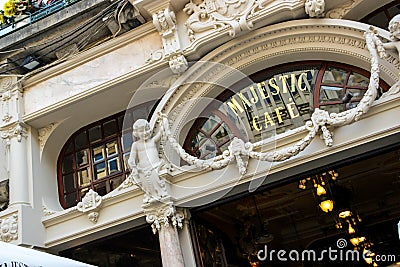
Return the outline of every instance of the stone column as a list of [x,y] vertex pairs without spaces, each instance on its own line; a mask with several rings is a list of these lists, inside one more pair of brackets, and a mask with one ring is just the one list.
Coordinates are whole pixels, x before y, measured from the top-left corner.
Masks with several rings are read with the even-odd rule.
[[28,127],[22,121],[23,112],[22,89],[15,76],[11,76],[0,79],[1,99],[1,117],[0,128],[1,136],[6,145],[6,162],[2,164],[6,164],[7,175],[9,180],[9,206],[19,204],[30,204],[29,189],[29,184],[27,168],[27,150],[26,135]]
[[151,224],[154,234],[158,233],[163,267],[185,267],[178,234],[178,228],[182,228],[183,224],[182,223],[184,216],[182,212],[177,212],[172,202],[155,202],[142,205],[146,215],[146,221]]

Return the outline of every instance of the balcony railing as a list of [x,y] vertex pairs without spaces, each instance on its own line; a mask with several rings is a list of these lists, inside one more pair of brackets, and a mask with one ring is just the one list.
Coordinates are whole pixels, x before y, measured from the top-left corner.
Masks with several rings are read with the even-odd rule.
[[29,10],[34,12],[25,11],[21,12],[21,14],[17,16],[8,17],[4,17],[4,23],[0,25],[0,37],[21,28],[25,26],[33,23],[47,16],[59,11],[68,6],[81,0],[58,0],[52,1],[48,4],[41,4],[45,1],[41,0],[37,0],[32,2],[32,6]]

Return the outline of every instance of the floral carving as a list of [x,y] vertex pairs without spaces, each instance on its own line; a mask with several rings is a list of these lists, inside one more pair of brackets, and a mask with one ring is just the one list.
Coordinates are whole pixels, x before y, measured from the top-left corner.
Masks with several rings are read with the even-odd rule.
[[0,221],[0,240],[5,242],[9,242],[13,240],[17,240],[18,238],[18,215],[19,214],[15,213],[8,216],[9,217],[1,218]]
[[91,189],[86,193],[86,194],[82,201],[77,204],[77,210],[84,213],[88,213],[88,217],[93,223],[97,223],[97,222],[99,215],[98,211],[100,206],[102,203],[102,197],[96,192]]
[[158,206],[143,206],[146,216],[146,220],[151,226],[154,234],[161,230],[161,226],[169,227],[172,224],[173,227],[177,227],[182,228],[183,224],[184,214],[176,210],[172,203],[168,203],[164,204],[163,203]]
[[311,17],[322,17],[324,16],[325,6],[325,1],[323,0],[306,0],[305,5],[305,12]]
[[2,132],[1,135],[2,138],[9,141],[12,137],[17,137],[17,141],[20,142],[22,141],[22,137],[26,136],[27,129],[25,127],[22,123],[18,123],[12,127],[9,128],[9,129]]
[[43,151],[45,144],[51,133],[56,127],[59,124],[57,123],[50,123],[50,124],[42,128],[38,129],[38,138],[39,142],[40,150]]
[[253,26],[252,22],[248,20],[248,17],[264,7],[265,2],[271,2],[267,0],[204,0],[199,3],[197,3],[192,0],[187,4],[183,10],[190,16],[185,23],[191,41],[195,41],[195,33],[198,33],[213,29],[219,29],[230,28],[229,33],[232,37],[238,34],[239,32],[251,30]]

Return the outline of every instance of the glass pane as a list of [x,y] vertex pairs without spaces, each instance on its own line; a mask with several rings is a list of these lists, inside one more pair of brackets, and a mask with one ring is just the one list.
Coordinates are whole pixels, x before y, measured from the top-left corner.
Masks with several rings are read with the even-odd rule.
[[74,176],[72,172],[71,174],[65,175],[63,177],[64,193],[69,193],[73,191],[75,191],[75,185]]
[[83,188],[85,189],[81,189],[80,192],[80,198],[83,198],[89,190],[91,188]]
[[343,89],[338,87],[322,86],[321,85],[320,96],[320,101],[322,102],[341,101],[343,97]]
[[67,155],[69,156],[65,156],[62,163],[62,171],[63,173],[68,172],[73,170],[73,156],[71,155]]
[[369,80],[370,79],[360,74],[356,73],[352,73],[349,77],[348,84],[350,86],[355,86],[368,87]]
[[355,108],[358,104],[360,102],[351,102],[346,104],[346,107],[347,111],[349,109]]
[[101,128],[101,126],[100,125],[89,129],[89,139],[90,143],[92,143],[98,141],[102,139]]
[[120,172],[120,166],[119,159],[117,156],[116,158],[109,160],[108,161],[108,173],[109,175],[116,172]]
[[106,175],[105,162],[100,162],[102,163],[97,164],[94,166],[95,176],[94,178],[96,179],[100,179],[106,177]]
[[346,91],[350,93],[352,96],[353,101],[354,99],[358,99],[362,98],[366,91],[367,90],[351,89],[347,89]]
[[104,137],[107,137],[116,134],[118,132],[117,125],[115,120],[111,120],[103,124],[104,133]]
[[99,195],[104,196],[106,193],[107,195],[106,182],[100,182],[102,183],[95,184],[94,187],[94,191],[96,191]]
[[222,124],[212,135],[213,140],[218,144],[219,144],[230,139],[227,129],[226,125],[224,124]]
[[322,82],[324,83],[337,84],[344,84],[346,79],[347,73],[345,70],[340,69],[332,67],[328,67],[324,74]]
[[370,19],[369,18],[369,23],[373,25],[377,26],[381,28],[386,29],[388,25],[389,21],[384,12],[385,11],[382,11]]
[[97,162],[101,160],[104,160],[105,156],[104,158],[104,149],[102,145],[97,147],[96,147],[92,149],[92,154],[94,162]]
[[210,139],[206,139],[200,146],[199,150],[201,158],[206,159],[216,156],[217,151],[217,147],[215,143]]
[[106,144],[106,149],[107,157],[109,157],[117,154],[118,152],[117,142],[116,140]]
[[75,149],[78,150],[82,148],[87,146],[87,140],[86,131],[81,132],[79,135],[78,134],[75,138]]
[[124,151],[130,150],[128,151],[130,151],[131,146],[133,142],[133,139],[132,132],[131,131],[123,133],[122,140],[122,147]]
[[85,168],[87,169],[79,170],[78,173],[78,178],[79,186],[81,187],[90,185],[90,173],[89,168]]
[[122,131],[124,119],[124,115],[123,115],[119,117],[118,116],[117,122],[118,120],[118,127],[119,131]]
[[83,150],[76,153],[76,156],[77,166],[80,167],[88,164],[88,150],[86,149],[87,150]]
[[332,105],[320,106],[320,109],[328,111],[330,113],[338,113],[344,111],[344,105],[342,104],[335,104],[337,105]]
[[110,180],[110,186],[111,190],[113,190],[117,188],[124,180],[124,176],[119,176],[121,177],[114,178]]
[[71,207],[76,205],[77,201],[76,200],[76,193],[74,192],[75,193],[67,194],[64,196],[64,199],[66,203],[67,207]]
[[69,142],[69,143],[65,151],[65,153],[69,153],[72,152],[72,142]]
[[400,5],[396,5],[391,7],[388,9],[388,11],[391,17],[395,16],[396,15],[400,12]]

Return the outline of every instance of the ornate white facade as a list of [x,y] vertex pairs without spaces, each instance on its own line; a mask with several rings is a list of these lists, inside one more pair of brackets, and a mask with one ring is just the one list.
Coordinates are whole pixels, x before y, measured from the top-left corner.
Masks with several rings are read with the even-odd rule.
[[[144,224],[167,241],[177,233],[172,254],[162,254],[163,265],[168,266],[168,258],[174,257],[179,266],[196,266],[195,254],[188,227],[189,207],[236,186],[240,192],[248,191],[252,183],[265,185],[343,158],[376,149],[374,144],[389,145],[400,142],[397,138],[400,131],[399,78],[399,52],[389,46],[398,40],[392,40],[390,31],[360,22],[361,18],[392,1],[378,1],[364,0],[340,1],[298,0],[238,0],[164,1],[130,0],[128,4],[133,6],[147,20],[145,24],[80,53],[60,63],[32,74],[0,76],[0,126],[2,141],[0,152],[0,182],[9,179],[9,207],[0,213],[0,240],[16,244],[44,248],[56,252],[121,232]],[[248,76],[262,70],[286,63],[317,60],[342,63],[368,71],[371,75],[368,91],[356,108],[337,114],[331,114],[317,108],[305,126],[253,143],[234,138],[225,153],[210,160],[200,160],[181,149],[190,128],[189,122],[195,117],[201,99],[216,97],[220,91],[217,85],[233,84],[243,78],[235,76],[235,69]],[[168,200],[163,203],[143,203],[143,193],[135,180],[130,176],[116,189],[102,196],[91,190],[73,207],[64,210],[59,201],[57,161],[63,147],[71,135],[84,126],[125,110],[134,96],[139,90],[143,95],[140,104],[155,99],[159,100],[150,120],[151,129],[160,130],[159,117],[169,128],[160,147],[160,158],[171,163],[157,169],[160,179],[167,182]],[[392,88],[379,99],[375,101],[379,87],[379,77]],[[179,158],[183,158],[190,166],[181,166]],[[273,151],[264,150],[272,144],[277,148]],[[169,155],[174,148],[178,152],[173,156]],[[264,179],[268,175],[274,179]]]

